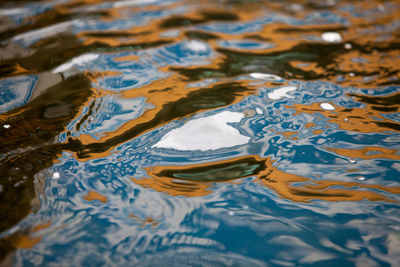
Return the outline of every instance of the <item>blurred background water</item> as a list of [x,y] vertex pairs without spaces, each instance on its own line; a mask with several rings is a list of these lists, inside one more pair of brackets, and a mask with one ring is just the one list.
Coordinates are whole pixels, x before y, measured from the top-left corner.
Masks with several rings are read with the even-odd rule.
[[400,112],[400,2],[394,1],[301,0],[297,1],[209,0],[140,0],[108,1],[90,0],[6,1],[0,3],[0,259],[3,265],[28,266],[120,266],[361,266],[398,266],[400,259],[400,183]]

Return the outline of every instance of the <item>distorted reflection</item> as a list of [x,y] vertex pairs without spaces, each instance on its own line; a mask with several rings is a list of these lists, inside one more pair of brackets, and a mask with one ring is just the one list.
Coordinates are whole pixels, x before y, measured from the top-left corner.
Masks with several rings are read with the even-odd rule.
[[287,87],[283,87],[275,89],[272,92],[268,93],[268,97],[271,99],[276,100],[285,97],[292,97],[286,93],[296,90],[296,86],[285,86]]
[[310,105],[296,104],[288,107],[296,109],[296,114],[306,113],[311,114],[321,114],[328,118],[330,122],[336,124],[341,129],[358,132],[367,133],[390,131],[400,131],[400,124],[397,120],[393,120],[388,117],[383,115],[382,112],[386,113],[390,113],[394,111],[397,111],[398,107],[391,108],[379,107],[368,105],[364,108],[360,108],[356,107],[350,108],[335,106],[329,103],[314,103]]
[[173,265],[226,266],[266,266],[343,265],[398,266],[396,237],[399,233],[400,117],[400,58],[399,33],[400,3],[396,0],[349,1],[207,0],[129,0],[123,1],[73,0],[5,1],[0,6],[0,265],[33,266],[62,265],[126,265],[149,266]]
[[[385,195],[377,192],[361,190],[359,189],[374,189],[395,194],[400,194],[400,187],[389,187],[378,185],[367,185],[354,182],[345,182],[324,180],[314,181],[308,178],[284,172],[272,166],[273,162],[269,159],[261,159],[257,157],[243,157],[224,161],[190,166],[159,166],[147,168],[148,174],[151,178],[144,178],[140,179],[132,178],[131,180],[142,186],[151,188],[158,191],[173,195],[181,195],[189,197],[196,197],[206,195],[212,193],[210,189],[213,183],[230,181],[251,176],[257,177],[256,182],[260,183],[273,190],[281,197],[294,201],[305,202],[318,199],[328,201],[359,201],[365,199],[372,201],[380,201],[397,202],[393,199],[387,198]],[[302,185],[292,185],[295,183],[305,183]],[[334,188],[338,186],[343,188]]]

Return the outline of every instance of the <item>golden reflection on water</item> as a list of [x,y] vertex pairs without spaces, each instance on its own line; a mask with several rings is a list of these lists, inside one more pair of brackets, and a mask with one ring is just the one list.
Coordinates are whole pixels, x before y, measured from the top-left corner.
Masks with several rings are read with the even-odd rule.
[[0,246],[0,250],[3,254],[0,254],[0,260],[1,266],[7,266],[11,265],[11,258],[7,257],[8,256],[6,252],[11,251],[17,248],[20,249],[30,249],[40,242],[43,236],[43,235],[37,233],[50,227],[52,223],[49,221],[45,223],[40,223],[35,226],[31,227],[31,228],[16,232],[1,239]]
[[[211,187],[216,183],[229,182],[239,179],[249,177],[255,177],[254,182],[261,184],[272,190],[281,197],[290,200],[298,202],[308,202],[312,200],[337,201],[360,201],[365,199],[371,201],[381,201],[396,202],[396,201],[384,195],[384,191],[394,194],[400,194],[400,187],[390,187],[379,185],[362,184],[357,182],[348,182],[324,180],[315,181],[309,178],[304,177],[284,172],[272,166],[273,162],[270,158],[262,159],[257,156],[246,156],[238,158],[210,163],[185,166],[158,166],[146,168],[149,177],[139,179],[135,178],[131,178],[132,181],[145,188],[150,188],[154,190],[175,196],[196,197],[207,195],[212,193]],[[366,189],[373,189],[381,191],[383,193],[365,190]]]
[[99,193],[92,190],[90,190],[87,194],[83,196],[84,199],[89,202],[97,200],[104,203],[107,202],[107,197]]
[[[289,79],[313,79],[335,81],[346,86],[361,86],[373,88],[380,84],[396,84],[399,80],[399,59],[395,35],[385,40],[379,39],[379,34],[365,34],[365,30],[371,30],[378,25],[385,25],[398,17],[399,11],[374,12],[380,16],[365,18],[355,17],[350,13],[337,10],[349,3],[342,1],[333,7],[326,6],[322,8],[333,9],[351,22],[351,28],[340,24],[289,25],[280,22],[264,25],[261,30],[244,34],[212,33],[185,27],[219,21],[245,23],[263,15],[262,10],[274,10],[285,12],[286,2],[273,1],[266,3],[251,3],[232,5],[228,7],[204,0],[197,10],[188,9],[185,13],[164,18],[151,20],[147,24],[124,29],[101,31],[82,31],[71,39],[63,36],[63,47],[68,52],[65,57],[70,58],[85,52],[106,52],[131,51],[169,43],[178,43],[188,38],[203,39],[216,51],[221,52],[212,63],[202,68],[215,73],[211,76],[234,76],[246,73],[246,70],[229,69],[228,65],[238,56],[243,60],[250,57],[263,56],[277,64],[285,65],[283,69],[270,69]],[[100,12],[86,12],[76,13],[76,7],[92,6],[93,2],[79,1],[75,3],[67,3],[56,5],[54,9],[31,18],[32,24],[14,29],[9,34],[17,32],[23,33],[33,29],[38,29],[58,21],[63,23],[75,16],[93,16],[109,20],[123,18],[120,10],[131,9],[133,13],[139,9],[161,9],[156,6],[122,8],[117,6]],[[272,48],[243,51],[237,48],[221,49],[218,40],[256,40],[272,44]],[[12,76],[39,70],[29,63],[39,60],[36,56],[32,55],[27,58],[18,58],[17,62],[13,60],[2,62],[11,68],[8,72]],[[319,36],[326,31],[339,32],[343,37],[343,42],[339,44],[328,44],[318,40]],[[315,7],[306,1],[300,1],[304,12],[289,12],[293,16],[302,16]],[[382,4],[378,1],[369,1],[368,5],[361,3],[353,3],[361,9],[377,8]],[[41,47],[47,42],[46,38],[32,46],[34,52],[37,48],[42,56]],[[162,37],[172,29],[181,29],[176,36]],[[347,42],[351,43],[352,49],[345,49],[343,44]],[[180,4],[172,4],[163,8],[176,8]],[[247,64],[258,64],[255,59],[250,59]],[[304,56],[289,56],[290,53],[300,53]],[[312,35],[317,41],[306,40]],[[354,63],[354,58],[361,59]],[[186,72],[181,68],[181,74]],[[202,70],[196,67],[197,72]],[[236,53],[230,55],[229,51]]]
[[148,225],[152,226],[154,228],[158,226],[160,224],[154,218],[150,217],[146,217],[145,219],[141,219],[140,217],[133,214],[130,214],[130,217],[134,219],[136,221],[141,224],[141,227],[144,227]]
[[375,147],[367,146],[360,149],[346,149],[340,148],[333,149],[335,148],[329,149],[331,150],[338,154],[353,158],[371,159],[380,158],[384,158],[396,160],[400,160],[400,156],[397,149],[391,149],[380,147]]
[[28,234],[24,235],[17,235],[13,241],[14,245],[18,248],[22,248],[27,249],[31,248],[35,245],[41,240],[42,236],[33,233],[35,233],[41,231],[50,227],[51,226],[51,222],[50,221],[46,223],[41,223],[31,228],[29,236]]
[[391,131],[400,131],[400,124],[381,115],[382,111],[378,111],[369,105],[363,108],[348,108],[332,105],[336,110],[325,110],[320,107],[320,103],[313,103],[309,105],[295,103],[286,107],[295,110],[295,115],[302,114],[320,114],[328,118],[328,122],[336,124],[341,129],[349,131],[365,133],[369,133]]

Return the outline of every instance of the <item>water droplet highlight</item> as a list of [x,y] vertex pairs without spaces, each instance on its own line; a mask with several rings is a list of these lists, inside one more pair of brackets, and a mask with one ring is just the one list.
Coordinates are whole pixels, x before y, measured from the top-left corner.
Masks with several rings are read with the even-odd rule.
[[250,77],[257,79],[267,80],[272,81],[278,81],[282,80],[282,78],[278,76],[273,74],[261,73],[249,73]]
[[53,178],[55,180],[60,178],[60,173],[58,172],[54,172],[52,176],[52,180]]
[[338,43],[342,41],[342,38],[340,34],[335,32],[326,32],[322,34],[321,37],[324,41],[332,43]]
[[186,45],[189,49],[195,52],[203,52],[207,51],[208,47],[203,43],[199,41],[193,40],[188,42],[187,41]]
[[345,43],[344,46],[344,48],[348,50],[352,49],[352,44],[350,43]]
[[322,109],[327,110],[335,110],[335,107],[329,103],[321,103],[320,106]]

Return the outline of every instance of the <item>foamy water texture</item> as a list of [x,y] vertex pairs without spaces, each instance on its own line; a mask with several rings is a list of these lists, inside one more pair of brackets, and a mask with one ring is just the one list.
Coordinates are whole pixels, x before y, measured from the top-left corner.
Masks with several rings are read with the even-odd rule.
[[400,5],[399,1],[357,1],[341,0],[325,1],[167,0],[102,1],[96,0],[34,1],[30,2],[5,0],[0,6],[0,265],[27,266],[398,266],[400,259],[400,112],[400,50],[399,45]]

